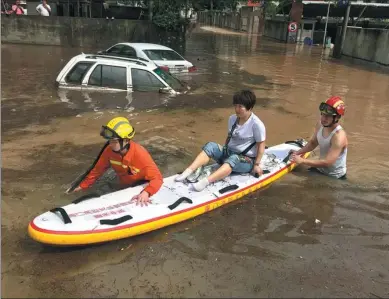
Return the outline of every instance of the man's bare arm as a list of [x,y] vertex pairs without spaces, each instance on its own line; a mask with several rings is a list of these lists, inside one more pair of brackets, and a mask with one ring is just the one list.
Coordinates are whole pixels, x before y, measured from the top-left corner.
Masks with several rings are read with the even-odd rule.
[[314,132],[307,144],[302,148],[295,153],[295,154],[300,155],[304,154],[313,150],[318,146],[317,133],[320,127],[320,125],[318,122],[315,127]]

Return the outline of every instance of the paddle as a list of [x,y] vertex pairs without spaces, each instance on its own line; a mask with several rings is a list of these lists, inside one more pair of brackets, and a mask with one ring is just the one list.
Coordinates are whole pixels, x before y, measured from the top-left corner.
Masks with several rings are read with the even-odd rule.
[[85,178],[89,173],[95,166],[100,157],[105,149],[109,144],[108,140],[104,145],[100,151],[98,155],[91,166],[81,175],[77,178],[65,192],[67,194],[73,191]]

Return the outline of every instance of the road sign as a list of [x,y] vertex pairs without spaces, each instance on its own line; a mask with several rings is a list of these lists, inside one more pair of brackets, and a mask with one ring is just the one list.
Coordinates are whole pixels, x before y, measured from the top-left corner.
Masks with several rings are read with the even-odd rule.
[[289,23],[288,27],[288,31],[291,32],[296,32],[298,27],[298,26],[296,22],[292,22],[290,23]]

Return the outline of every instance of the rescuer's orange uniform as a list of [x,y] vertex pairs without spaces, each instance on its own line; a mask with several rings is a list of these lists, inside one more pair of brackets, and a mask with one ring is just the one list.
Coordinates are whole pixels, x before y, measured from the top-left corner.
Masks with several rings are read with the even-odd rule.
[[113,168],[118,176],[121,184],[130,186],[143,180],[149,181],[149,183],[144,190],[144,191],[148,192],[150,197],[158,191],[162,185],[163,181],[162,175],[157,166],[148,152],[143,146],[132,141],[130,143],[130,147],[127,153],[123,156],[118,153],[113,152],[109,146],[106,147],[95,166],[81,183],[79,186],[83,189],[90,187],[109,167]]

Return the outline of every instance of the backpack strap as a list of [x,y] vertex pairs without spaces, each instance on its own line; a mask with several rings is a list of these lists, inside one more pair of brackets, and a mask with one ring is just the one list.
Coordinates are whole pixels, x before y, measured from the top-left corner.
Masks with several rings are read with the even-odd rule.
[[231,129],[231,132],[230,130],[226,139],[224,147],[227,148],[228,145],[232,137],[232,135],[238,123],[239,119],[237,116],[237,118]]
[[[239,118],[237,118],[231,129],[231,130],[228,134],[227,138],[225,142],[224,149],[227,149],[229,143],[232,137],[232,135],[239,121]],[[256,142],[251,143],[246,149],[242,151],[239,155],[245,155],[250,151],[252,147],[256,145]]]
[[257,142],[254,142],[248,146],[245,150],[240,153],[240,155],[246,155],[251,149],[252,148],[255,146]]

